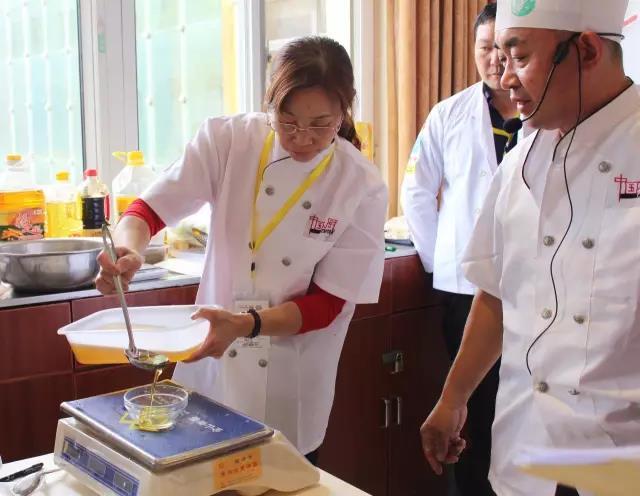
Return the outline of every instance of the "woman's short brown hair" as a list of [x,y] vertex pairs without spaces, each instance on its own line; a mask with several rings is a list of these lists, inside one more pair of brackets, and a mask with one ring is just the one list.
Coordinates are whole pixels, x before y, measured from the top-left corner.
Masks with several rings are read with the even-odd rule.
[[352,115],[352,111],[355,95],[353,68],[348,53],[337,41],[326,37],[310,36],[296,39],[285,45],[276,56],[269,86],[265,95],[265,105],[268,110],[281,111],[291,93],[297,90],[317,86],[322,88],[329,94],[338,98],[343,115],[343,120],[338,134],[352,143],[356,148],[360,149],[361,145],[356,133]]

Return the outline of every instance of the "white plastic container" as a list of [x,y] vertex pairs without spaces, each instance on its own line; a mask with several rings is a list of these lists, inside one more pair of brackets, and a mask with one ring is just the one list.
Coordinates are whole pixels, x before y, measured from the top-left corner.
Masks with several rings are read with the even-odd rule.
[[[199,307],[192,305],[177,306],[133,307],[128,309],[133,329],[135,344],[139,348],[163,354],[173,362],[183,360],[192,354],[206,339],[209,329],[209,322],[203,319],[191,320],[190,316]],[[97,312],[58,330],[58,334],[66,337],[78,362],[84,364],[100,364],[129,363],[123,351],[128,347],[128,337],[121,308],[115,308]]]
[[116,152],[112,155],[126,163],[125,167],[114,179],[112,185],[112,192],[114,199],[114,212],[115,220],[118,221],[128,206],[143,193],[143,191],[155,181],[156,175],[152,168],[145,164],[143,151],[131,151],[129,152]]
[[68,171],[60,171],[55,175],[56,183],[45,189],[46,209],[46,237],[57,238],[81,235],[82,227],[79,214],[77,211],[78,204],[76,190],[69,180],[70,175]]

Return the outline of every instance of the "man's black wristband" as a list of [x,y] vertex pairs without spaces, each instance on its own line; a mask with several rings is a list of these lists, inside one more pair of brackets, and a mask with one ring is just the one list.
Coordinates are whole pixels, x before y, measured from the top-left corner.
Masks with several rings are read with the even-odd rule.
[[246,312],[252,315],[254,319],[254,326],[251,332],[247,337],[250,338],[255,338],[260,334],[261,328],[261,323],[262,325],[261,319],[258,313],[255,309],[251,308]]

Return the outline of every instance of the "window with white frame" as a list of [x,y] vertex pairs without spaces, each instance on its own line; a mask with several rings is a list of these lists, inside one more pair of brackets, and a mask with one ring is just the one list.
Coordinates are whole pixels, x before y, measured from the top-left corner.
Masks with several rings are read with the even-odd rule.
[[9,110],[0,123],[0,154],[19,153],[32,156],[39,184],[50,183],[58,170],[70,169],[76,182],[80,180],[83,168],[98,168],[103,179],[108,185],[123,166],[111,154],[115,151],[141,149],[154,169],[162,170],[177,159],[204,119],[209,116],[261,110],[267,64],[270,56],[285,42],[295,37],[313,34],[330,36],[342,43],[352,56],[357,74],[362,65],[362,43],[356,35],[362,19],[355,19],[369,0],[0,0],[0,60],[4,76],[0,78],[0,105]]
[[5,154],[18,153],[30,159],[36,181],[41,184],[52,182],[57,171],[69,170],[76,181],[82,177],[83,160],[78,23],[78,8],[75,0],[1,0],[0,8],[0,106],[3,110],[0,120],[0,153],[3,163]]
[[287,42],[298,37],[310,35],[316,35],[329,36],[343,45],[347,51],[351,54],[351,2],[344,0],[265,0],[265,29],[267,50],[269,59]]
[[237,113],[240,109],[237,62],[239,58],[237,37],[238,29],[237,1],[231,0],[136,0],[135,7],[137,71],[138,137],[139,146],[145,153],[149,163],[158,168],[163,168],[177,158],[207,116]]

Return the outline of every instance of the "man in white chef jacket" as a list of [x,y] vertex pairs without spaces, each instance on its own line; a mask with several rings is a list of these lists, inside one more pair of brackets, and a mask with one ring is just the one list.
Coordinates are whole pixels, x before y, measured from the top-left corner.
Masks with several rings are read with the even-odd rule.
[[[494,41],[496,4],[488,4],[479,13],[474,26],[475,44],[474,51],[476,65],[481,81],[437,104],[430,113],[415,143],[405,173],[402,190],[402,202],[413,240],[426,272],[433,273],[433,287],[441,292],[445,305],[444,338],[451,361],[456,357],[476,287],[464,277],[461,265],[462,257],[492,179],[505,153],[515,146],[518,137],[504,131],[504,122],[516,115],[516,107],[500,84],[503,70]],[[465,436],[471,445],[455,468],[456,487],[460,496],[494,496],[488,478],[491,443],[491,433],[498,382],[498,367],[497,363],[486,376],[469,401],[469,416]],[[436,198],[440,192],[440,209]]]
[[465,444],[459,437],[470,394],[502,353],[500,381],[494,426],[490,480],[498,496],[545,496],[577,494],[575,490],[523,474],[512,461],[523,445],[575,448],[600,448],[640,443],[640,93],[624,73],[620,42],[627,0],[499,0],[495,40],[506,56],[503,80],[524,119],[537,129],[505,158],[494,179],[463,260],[466,277],[478,287],[461,346],[439,401],[421,430],[426,459],[438,473],[444,463],[454,463]]

